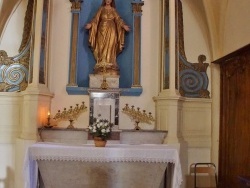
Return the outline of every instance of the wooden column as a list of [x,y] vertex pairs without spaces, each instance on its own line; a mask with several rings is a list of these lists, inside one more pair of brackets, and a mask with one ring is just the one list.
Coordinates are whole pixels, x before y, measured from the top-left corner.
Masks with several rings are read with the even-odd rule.
[[140,78],[140,60],[141,52],[140,54],[141,48],[140,49],[141,39],[141,21],[142,9],[141,9],[144,4],[144,2],[139,1],[133,1],[132,4],[133,11],[134,29],[134,34],[133,32],[134,39],[133,54],[134,52],[133,65],[133,82],[132,87],[141,87]]
[[69,68],[69,81],[67,85],[68,86],[77,86],[77,47],[78,36],[79,20],[79,16],[81,8],[81,3],[84,1],[82,0],[70,0],[70,1],[72,4],[71,8],[72,18],[72,22],[71,41],[71,46]]

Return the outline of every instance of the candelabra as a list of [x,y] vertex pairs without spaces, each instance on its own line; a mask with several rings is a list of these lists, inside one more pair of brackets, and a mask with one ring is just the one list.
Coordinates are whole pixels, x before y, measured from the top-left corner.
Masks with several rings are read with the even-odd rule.
[[131,108],[130,108],[127,103],[124,108],[123,107],[122,112],[129,116],[135,123],[135,130],[139,130],[141,129],[138,124],[141,122],[141,123],[145,123],[150,124],[156,120],[153,117],[151,112],[148,113],[148,115],[144,109],[141,113],[139,106],[138,108],[137,106],[137,111],[133,105],[132,104]]
[[74,109],[71,105],[70,108],[67,110],[65,107],[64,110],[61,112],[59,109],[58,112],[56,114],[53,119],[57,121],[63,121],[67,120],[71,123],[70,124],[67,128],[74,128],[73,124],[74,120],[77,120],[78,116],[79,118],[80,113],[87,111],[87,107],[85,105],[83,101],[80,107],[77,103]]

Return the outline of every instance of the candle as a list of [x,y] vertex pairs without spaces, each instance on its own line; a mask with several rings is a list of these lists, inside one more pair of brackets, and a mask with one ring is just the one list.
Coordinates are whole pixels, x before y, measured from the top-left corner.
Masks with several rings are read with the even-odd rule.
[[109,120],[110,118],[109,123],[111,123],[111,104],[110,106],[109,113],[110,115]]
[[48,119],[47,126],[50,127],[50,112],[48,110],[48,114],[47,121]]

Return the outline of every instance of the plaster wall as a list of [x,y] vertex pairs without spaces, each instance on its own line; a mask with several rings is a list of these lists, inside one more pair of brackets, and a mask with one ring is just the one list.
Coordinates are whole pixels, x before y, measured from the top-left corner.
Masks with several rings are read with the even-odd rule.
[[223,47],[223,55],[227,55],[227,54],[236,50],[250,43],[250,35],[249,37],[250,29],[250,24],[249,26],[250,18],[249,13],[250,1],[248,0],[239,0],[241,1],[228,0],[228,4],[227,9],[225,15],[226,16],[224,28],[224,36],[220,36],[224,38]]
[[18,94],[13,94],[1,93],[0,98],[0,112],[1,116],[0,127],[0,157],[1,161],[0,166],[0,188],[13,187],[14,187],[14,182],[15,160],[15,140],[17,136],[20,131],[20,98]]
[[3,188],[14,187],[14,180],[15,162],[15,144],[11,143],[0,143],[0,156],[1,160],[0,167],[0,188]]
[[[0,37],[0,50],[2,50],[6,51],[9,57],[10,57],[14,56],[18,54],[18,50],[20,46],[22,39],[23,30],[24,24],[24,20],[25,14],[27,7],[28,0],[21,0],[20,4],[16,7],[10,16],[8,20],[4,20],[6,21],[2,35],[2,37]],[[12,10],[7,10],[5,13],[4,10],[1,10],[1,14],[3,17],[8,16],[4,14],[11,14],[7,11],[11,11]]]
[[189,144],[189,148],[211,148],[211,100],[209,99],[189,99],[184,101],[183,104],[183,110],[181,131],[184,138]]

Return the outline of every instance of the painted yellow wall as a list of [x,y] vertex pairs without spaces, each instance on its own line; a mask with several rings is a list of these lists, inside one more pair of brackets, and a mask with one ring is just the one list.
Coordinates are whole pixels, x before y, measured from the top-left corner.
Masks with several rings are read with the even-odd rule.
[[0,4],[0,17],[1,15],[0,22],[0,50],[5,50],[7,53],[9,57],[10,57],[14,56],[18,54],[18,50],[20,46],[22,40],[22,36],[24,24],[24,19],[27,6],[28,0],[12,0],[9,2],[5,1],[1,3]]
[[224,28],[224,35],[220,37],[224,38],[223,43],[223,55],[225,55],[242,47],[250,43],[250,22],[249,9],[246,7],[250,7],[250,1],[248,0],[241,0],[239,1],[229,0],[228,3],[227,9],[225,15],[226,16]]

